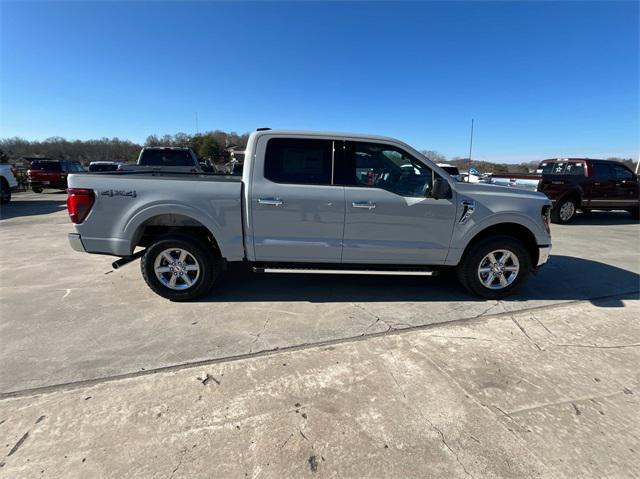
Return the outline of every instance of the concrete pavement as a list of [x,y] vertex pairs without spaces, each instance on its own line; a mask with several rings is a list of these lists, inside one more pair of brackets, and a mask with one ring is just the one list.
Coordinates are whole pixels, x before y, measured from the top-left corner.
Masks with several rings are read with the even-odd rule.
[[585,301],[426,327],[420,330],[394,332],[321,346],[266,354],[239,360],[225,360],[198,367],[115,380],[106,379],[88,386],[59,386],[48,392],[0,399],[0,477],[174,477],[632,477],[640,475],[640,378],[637,365],[640,359],[640,301],[617,298],[596,303]]

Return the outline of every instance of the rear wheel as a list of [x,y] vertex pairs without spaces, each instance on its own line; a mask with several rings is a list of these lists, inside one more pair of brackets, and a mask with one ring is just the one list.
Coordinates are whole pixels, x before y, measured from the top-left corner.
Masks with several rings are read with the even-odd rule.
[[12,197],[11,189],[6,179],[1,177],[0,182],[0,203],[4,203],[2,204],[9,203],[11,200],[11,195]]
[[525,245],[518,239],[508,236],[497,236],[485,239],[472,246],[457,269],[458,277],[463,286],[473,294],[490,299],[500,299],[513,293],[525,280],[531,269],[531,256]]
[[560,224],[566,224],[572,221],[575,217],[577,209],[577,201],[573,198],[567,198],[559,201],[551,211],[551,218],[552,222]]
[[43,192],[43,188],[42,187],[35,186],[31,188],[34,193],[41,193]]
[[177,235],[169,235],[160,238],[147,249],[141,260],[141,272],[147,284],[155,293],[172,301],[186,301],[206,294],[211,288],[222,269],[222,262],[219,256],[214,255],[212,247],[199,238]]

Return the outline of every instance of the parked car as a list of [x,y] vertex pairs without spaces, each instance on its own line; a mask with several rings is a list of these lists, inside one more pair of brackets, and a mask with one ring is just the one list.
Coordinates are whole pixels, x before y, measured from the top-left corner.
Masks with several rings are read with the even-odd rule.
[[459,181],[463,181],[459,170],[456,166],[444,163],[438,163],[437,166],[438,166],[448,173],[449,173],[450,176]]
[[146,147],[141,149],[136,165],[121,165],[117,170],[126,171],[136,171],[140,172],[149,171],[158,171],[196,173],[201,173],[203,170],[195,154],[190,148],[170,147]]
[[[249,136],[242,177],[166,172],[117,172],[101,175],[71,175],[67,207],[76,231],[68,236],[73,250],[119,256],[114,268],[141,256],[141,274],[153,292],[177,302],[205,295],[228,262],[241,262],[262,273],[299,273],[433,275],[446,268],[456,268],[461,283],[474,294],[488,298],[501,298],[515,291],[531,273],[547,262],[551,248],[549,221],[550,201],[541,193],[514,190],[505,191],[492,185],[457,182],[443,169],[406,144],[392,138],[367,135],[283,131],[260,129]],[[146,248],[134,254],[136,247]]]
[[12,195],[12,190],[16,188],[18,185],[15,174],[15,169],[11,165],[7,164],[0,164],[0,203],[10,203]]
[[68,174],[81,172],[85,171],[79,162],[64,160],[38,159],[32,161],[29,169],[27,172],[27,178],[30,188],[37,193],[42,193],[44,188],[59,189],[67,189],[67,180]]
[[493,174],[490,183],[541,192],[552,200],[554,206],[551,212],[551,218],[553,222],[564,224],[571,222],[574,218],[577,210],[588,212],[592,210],[627,210],[634,219],[639,219],[640,194],[637,175],[622,163],[616,161],[581,158],[544,159],[534,174]]
[[465,182],[476,183],[483,182],[485,176],[476,169],[472,167],[467,171],[459,172],[460,179]]
[[126,162],[110,161],[94,161],[89,164],[89,172],[95,172],[116,171],[120,167],[126,165]]

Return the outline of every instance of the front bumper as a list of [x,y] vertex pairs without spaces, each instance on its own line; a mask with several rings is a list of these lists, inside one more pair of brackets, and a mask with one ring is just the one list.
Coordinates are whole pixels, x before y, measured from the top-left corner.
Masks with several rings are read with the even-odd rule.
[[540,246],[538,247],[539,251],[538,260],[536,267],[538,268],[545,264],[549,259],[552,247],[551,245],[547,245],[545,246]]
[[82,242],[80,234],[76,233],[69,233],[68,238],[71,248],[76,251],[81,252],[86,252],[86,250]]

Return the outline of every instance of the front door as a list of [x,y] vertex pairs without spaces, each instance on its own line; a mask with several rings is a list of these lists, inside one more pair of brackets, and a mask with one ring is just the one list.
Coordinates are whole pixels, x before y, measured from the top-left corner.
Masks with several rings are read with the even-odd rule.
[[[333,140],[263,137],[258,147],[258,157],[264,157],[264,178],[253,182],[251,193],[251,207],[255,260],[269,262],[311,262],[340,263],[344,222],[344,187],[332,186],[333,164]],[[262,171],[255,171],[258,178],[263,175]]]
[[396,146],[382,143],[356,142],[346,141],[344,149],[343,168],[340,175],[345,187],[345,223],[342,258],[342,263],[367,263],[432,265],[444,263],[448,252],[456,211],[454,199],[434,199],[431,194],[435,173],[423,163]]
[[612,164],[611,167],[613,170],[613,180],[614,184],[613,188],[613,192],[615,196],[616,206],[618,205],[622,208],[631,207],[637,207],[639,200],[639,189],[638,180],[636,176],[632,171],[621,165],[617,164]]

